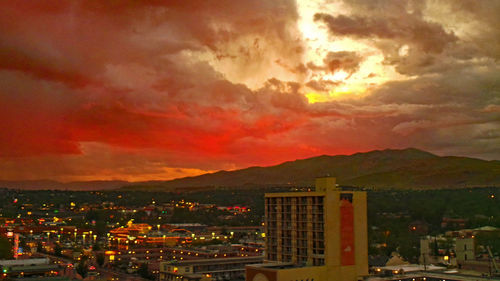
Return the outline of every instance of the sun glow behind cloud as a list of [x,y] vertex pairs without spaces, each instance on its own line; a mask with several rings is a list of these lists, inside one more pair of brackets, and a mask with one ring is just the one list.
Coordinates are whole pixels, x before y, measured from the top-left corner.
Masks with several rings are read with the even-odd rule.
[[326,102],[334,100],[338,100],[352,98],[356,96],[360,96],[366,93],[366,88],[362,87],[358,87],[354,84],[350,85],[346,85],[337,87],[333,90],[326,93],[322,93],[310,92],[306,94],[306,98],[307,98],[309,103],[314,104],[312,103]]
[[[320,1],[298,1],[299,20],[298,25],[306,45],[304,57],[305,63],[312,63],[316,65],[320,65],[324,63],[324,59],[329,52],[355,52],[360,54],[362,58],[359,69],[351,73],[341,69],[329,74],[327,71],[311,71],[308,76],[309,79],[315,79],[321,82],[331,82],[329,88],[323,91],[319,91],[316,89],[307,90],[305,95],[310,103],[325,102],[344,98],[361,97],[377,86],[391,80],[403,80],[408,78],[396,72],[393,66],[390,66],[383,63],[384,59],[382,52],[369,41],[358,40],[354,40],[350,38],[336,38],[329,34],[327,28],[318,22],[314,21],[314,15],[319,11],[335,15],[348,12],[347,8],[337,2],[327,4]],[[408,51],[408,46],[403,46],[404,56]]]
[[[318,1],[297,1],[298,18],[296,31],[293,27],[288,28],[291,35],[299,37],[303,48],[300,54],[293,51],[295,47],[285,50],[281,47],[273,45],[271,41],[252,35],[239,37],[223,44],[224,54],[205,49],[181,51],[180,56],[183,61],[206,62],[230,82],[243,84],[251,89],[256,90],[264,86],[269,79],[277,79],[283,81],[296,82],[303,85],[308,81],[315,80],[329,85],[323,90],[313,89],[304,85],[301,91],[310,103],[323,102],[340,99],[362,97],[378,86],[390,80],[403,80],[409,78],[396,72],[392,66],[383,63],[384,57],[381,51],[369,41],[357,40],[350,38],[332,36],[323,24],[314,20],[314,15],[320,11],[334,15],[348,13],[348,9],[341,2],[325,3]],[[325,59],[330,52],[356,52],[362,59],[359,68],[351,72],[340,69],[333,72],[319,69],[309,69],[304,73],[298,73],[293,70],[297,64],[324,66]],[[408,51],[408,45],[401,48],[405,55]],[[256,57],[260,60],[250,59]]]

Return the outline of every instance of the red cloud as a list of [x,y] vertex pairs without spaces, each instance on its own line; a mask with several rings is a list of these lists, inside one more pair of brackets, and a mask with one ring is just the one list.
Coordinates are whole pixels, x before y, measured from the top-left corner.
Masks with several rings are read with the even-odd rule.
[[[442,76],[420,77],[379,87],[366,97],[326,103],[309,104],[301,91],[303,85],[270,78],[259,90],[227,80],[227,74],[217,71],[213,60],[229,60],[235,71],[251,75],[266,73],[269,62],[303,66],[300,38],[294,32],[297,14],[294,1],[228,1],[134,1],[120,2],[70,1],[9,1],[0,10],[0,143],[0,178],[41,177],[68,179],[112,178],[127,175],[148,175],[152,178],[164,178],[165,167],[192,167],[208,170],[270,164],[322,154],[348,153],[376,148],[418,146],[438,151],[448,148],[452,139],[460,148],[471,139],[455,126],[473,126],[477,136],[488,135],[483,140],[494,141],[496,110],[487,110],[495,106],[496,76],[487,71],[458,70]],[[410,41],[426,50],[439,52],[456,39],[439,26],[412,18],[418,29],[440,38],[435,46],[417,36],[407,23],[395,23],[396,31],[388,24],[365,29],[368,19],[325,16],[320,19],[330,24],[332,32],[365,37],[369,35]],[[363,58],[352,52],[331,53],[328,63],[332,71],[340,69],[355,72]],[[478,89],[485,101],[470,96]],[[322,85],[311,81],[308,86],[320,89]],[[473,153],[485,155],[482,145]],[[408,124],[426,124],[414,130]],[[451,121],[442,116],[444,111],[455,120]],[[456,82],[452,77],[470,77]]]

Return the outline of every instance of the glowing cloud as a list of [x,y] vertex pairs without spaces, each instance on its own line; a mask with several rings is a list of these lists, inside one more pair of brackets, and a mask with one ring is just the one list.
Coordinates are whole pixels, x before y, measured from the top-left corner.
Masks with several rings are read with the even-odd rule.
[[437,1],[302,1],[284,0],[262,1],[100,1],[21,1],[6,1],[0,9],[0,129],[0,179],[32,179],[45,178],[65,180],[114,179],[144,180],[173,178],[222,169],[233,169],[254,165],[265,165],[323,154],[349,153],[381,148],[414,146],[434,152],[481,157],[491,159],[499,158],[499,86],[500,31],[497,27],[500,4],[484,1],[449,0]]

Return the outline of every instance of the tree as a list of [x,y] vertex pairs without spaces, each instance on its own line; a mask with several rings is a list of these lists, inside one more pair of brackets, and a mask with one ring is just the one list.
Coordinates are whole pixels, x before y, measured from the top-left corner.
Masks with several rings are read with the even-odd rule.
[[148,264],[146,263],[142,263],[139,268],[137,272],[142,278],[149,279],[154,279],[154,278],[150,273],[148,269]]
[[43,246],[41,242],[38,242],[37,245],[37,252],[42,253],[40,252],[44,252],[44,250]]
[[401,243],[399,249],[398,247],[399,252],[401,255],[403,257],[408,261],[412,263],[417,263],[420,251],[419,247],[418,249],[418,244],[413,242],[414,241],[408,241],[408,243]]
[[476,237],[476,241],[477,245],[482,245],[485,249],[487,245],[488,246],[489,246],[494,255],[498,255],[500,252],[500,231],[490,231],[488,232],[482,232],[478,233]]
[[21,241],[20,239],[20,243],[19,245],[23,250],[25,252],[30,252],[31,250],[30,246],[26,243],[26,240],[22,239]]
[[62,247],[58,244],[56,244],[54,248],[54,255],[57,256],[62,256]]
[[88,271],[88,266],[87,262],[88,258],[87,256],[83,255],[80,260],[78,264],[75,269],[78,274],[82,276],[83,280],[87,275]]
[[0,259],[12,259],[13,257],[13,251],[12,246],[8,239],[4,237],[0,237]]
[[98,265],[101,267],[102,267],[105,261],[105,255],[102,253],[98,253],[96,256],[96,260]]

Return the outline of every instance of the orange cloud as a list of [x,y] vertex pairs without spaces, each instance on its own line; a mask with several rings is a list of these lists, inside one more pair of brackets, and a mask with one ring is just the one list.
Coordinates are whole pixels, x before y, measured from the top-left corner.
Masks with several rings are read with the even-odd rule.
[[[67,180],[124,178],[132,180],[165,179],[223,169],[231,169],[255,165],[266,165],[323,154],[349,153],[379,148],[416,146],[436,152],[449,151],[458,154],[498,159],[498,69],[495,49],[480,42],[497,32],[489,27],[482,33],[459,32],[480,21],[486,28],[497,19],[487,9],[459,10],[454,13],[474,20],[448,25],[431,10],[419,6],[397,5],[391,2],[345,1],[341,9],[326,9],[312,12],[307,37],[298,29],[299,13],[295,0],[255,1],[161,1],[105,2],[18,1],[5,3],[0,11],[0,137],[0,179],[24,179],[49,178]],[[314,32],[323,28],[325,37],[314,37]],[[392,12],[391,17],[385,21],[384,9]],[[316,97],[309,94],[311,89],[317,92]],[[436,3],[423,1],[430,7]],[[451,8],[443,3],[443,10]],[[339,41],[344,44],[329,45]]]

